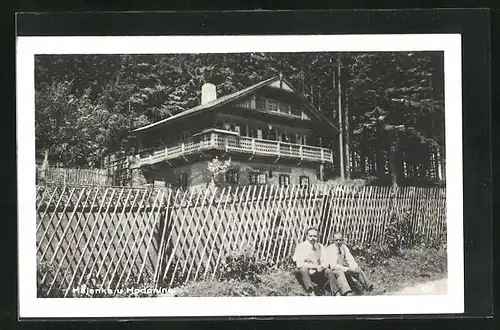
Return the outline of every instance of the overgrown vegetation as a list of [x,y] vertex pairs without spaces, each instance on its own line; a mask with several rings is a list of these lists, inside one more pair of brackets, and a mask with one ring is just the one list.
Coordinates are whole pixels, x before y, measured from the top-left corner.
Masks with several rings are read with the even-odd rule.
[[[422,245],[402,250],[398,256],[389,256],[384,249],[373,248],[363,251],[359,250],[354,254],[362,268],[375,285],[374,291],[363,294],[378,295],[397,291],[406,286],[446,277],[447,265],[446,249],[444,245],[432,247]],[[190,282],[180,288],[177,293],[180,296],[190,296],[194,297],[205,296],[215,297],[220,296],[302,296],[306,294],[293,274],[293,267],[280,266],[276,268],[270,268],[259,274],[258,281],[247,280],[245,276],[239,276],[235,278]],[[254,274],[251,266],[246,268],[250,274]],[[369,255],[371,259],[364,258],[362,254]]]
[[[211,297],[226,296],[238,297],[255,296],[301,296],[306,294],[293,274],[293,264],[289,261],[279,264],[261,262],[249,249],[234,253],[226,259],[220,274],[224,274],[214,279],[199,280],[182,284],[179,280],[175,282],[171,295],[196,297],[205,296]],[[375,285],[374,291],[364,294],[377,295],[394,292],[407,286],[447,277],[447,252],[444,244],[427,245],[422,244],[413,247],[401,249],[398,255],[390,255],[389,250],[385,245],[351,249],[353,254],[362,268]],[[153,297],[163,295],[170,295],[156,291],[152,280],[145,277],[138,283],[132,279],[121,285],[121,290],[106,292],[102,292],[102,288],[91,281],[85,288],[84,292],[68,292],[68,297],[88,298],[93,297]],[[64,293],[61,277],[56,281],[50,295],[46,292],[51,281],[41,284],[42,270],[52,269],[48,276],[53,279],[55,268],[45,265],[45,268],[39,268],[38,277],[38,297],[62,297]]]
[[[404,211],[401,213],[391,212],[391,220],[385,230],[385,240],[381,243],[360,245],[356,244],[350,246],[351,251],[362,268],[375,285],[375,290],[368,294],[374,295],[393,292],[406,286],[431,280],[446,277],[447,269],[446,236],[433,240],[427,239],[422,233],[416,232],[410,227],[410,212]],[[181,288],[179,296],[279,296],[304,295],[304,291],[293,274],[294,265],[289,257],[279,264],[266,263],[258,258],[251,249],[245,249],[229,255],[221,271],[222,275],[218,280],[204,281],[189,283]]]

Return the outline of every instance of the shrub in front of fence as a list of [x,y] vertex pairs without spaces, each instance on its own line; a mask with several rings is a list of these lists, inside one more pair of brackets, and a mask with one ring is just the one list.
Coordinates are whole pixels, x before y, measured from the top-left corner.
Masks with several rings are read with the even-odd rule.
[[188,259],[173,255],[169,258],[169,253],[159,257],[163,259],[160,265],[159,276],[157,280],[158,287],[177,288],[185,284],[197,273],[198,278],[202,278],[204,274],[209,272],[203,263],[198,263],[191,268],[187,265],[191,264]]
[[253,283],[258,283],[262,274],[269,269],[272,265],[259,257],[252,248],[248,247],[230,253],[226,256],[221,265],[219,278],[224,281],[236,280],[237,281],[247,281]]
[[446,245],[446,235],[444,234],[435,238],[431,238],[427,237],[422,233],[413,229],[411,219],[411,213],[406,209],[401,212],[392,212],[386,228],[384,232],[384,241],[380,243],[353,244],[350,248],[352,254],[359,260],[370,267],[374,267],[378,265],[383,264],[386,259],[390,257],[403,255],[404,251],[418,246],[427,247],[440,247]]

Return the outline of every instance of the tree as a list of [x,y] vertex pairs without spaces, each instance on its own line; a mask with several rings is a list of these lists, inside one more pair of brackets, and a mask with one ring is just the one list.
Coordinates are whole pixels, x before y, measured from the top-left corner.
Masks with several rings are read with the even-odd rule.
[[[379,155],[375,157],[379,163],[383,152],[389,153],[390,170],[393,186],[400,180],[408,160],[420,165],[429,163],[429,157],[417,157],[426,154],[420,151],[439,147],[441,130],[436,131],[430,128],[434,122],[434,116],[444,113],[442,97],[437,88],[433,87],[433,73],[435,69],[434,64],[440,60],[431,57],[433,55],[417,56],[413,53],[398,54],[361,54],[354,56],[351,71],[351,93],[355,93],[356,97],[352,97],[353,107],[357,111],[351,120],[355,126],[356,148],[369,155],[373,150]],[[409,159],[406,155],[414,155],[413,159]]]
[[211,161],[207,162],[207,168],[211,174],[211,179],[210,184],[213,188],[215,186],[215,182],[217,178],[221,175],[225,174],[230,168],[231,168],[232,164],[230,157],[228,160],[224,161],[220,161],[217,156]]
[[[198,105],[201,99],[201,86],[206,82],[215,83],[219,98],[281,73],[315,106],[334,122],[339,120],[338,108],[339,94],[335,85],[337,66],[335,53],[319,52],[315,53],[277,53],[134,55],[44,55],[36,57],[36,147],[40,157],[45,149],[49,149],[51,160],[55,159],[67,166],[98,166],[102,156],[111,153],[132,153],[135,144],[129,130],[169,117]],[[442,53],[342,53],[342,90],[340,94],[343,107],[348,107],[343,123],[349,122],[350,151],[376,164],[377,176],[384,176],[382,169],[391,148],[387,138],[378,137],[379,129],[369,128],[377,107],[386,113],[385,128],[402,127],[395,135],[398,142],[397,154],[414,172],[427,172],[424,165],[429,163],[429,153],[444,167],[444,142],[443,65]],[[332,139],[324,144],[338,148],[336,139]],[[404,171],[404,166],[396,162],[394,171]],[[357,175],[372,175],[362,168]]]

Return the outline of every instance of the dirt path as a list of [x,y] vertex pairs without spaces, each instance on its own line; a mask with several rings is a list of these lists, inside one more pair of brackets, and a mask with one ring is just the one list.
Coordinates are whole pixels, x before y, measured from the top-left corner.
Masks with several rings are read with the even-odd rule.
[[418,295],[441,294],[447,294],[447,279],[440,279],[438,280],[431,281],[421,284],[414,285],[412,286],[408,286],[396,292],[388,293],[390,295]]

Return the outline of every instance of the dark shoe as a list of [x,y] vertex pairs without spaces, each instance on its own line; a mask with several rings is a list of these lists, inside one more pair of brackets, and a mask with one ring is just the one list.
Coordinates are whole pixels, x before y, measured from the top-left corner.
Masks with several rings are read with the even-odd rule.
[[352,291],[349,291],[345,293],[344,296],[353,296],[354,294],[353,295]]

